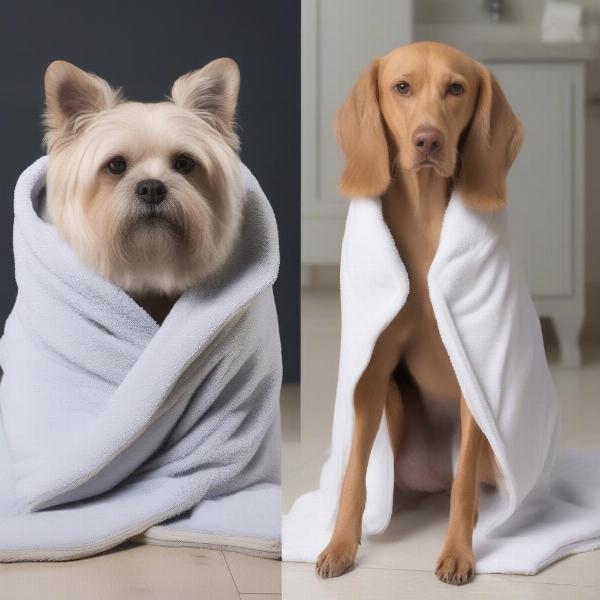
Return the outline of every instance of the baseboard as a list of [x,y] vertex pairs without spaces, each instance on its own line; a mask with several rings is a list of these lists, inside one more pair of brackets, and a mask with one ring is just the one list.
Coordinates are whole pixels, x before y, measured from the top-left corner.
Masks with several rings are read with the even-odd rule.
[[322,291],[339,290],[339,265],[303,265],[302,270],[301,286],[305,289],[317,290]]

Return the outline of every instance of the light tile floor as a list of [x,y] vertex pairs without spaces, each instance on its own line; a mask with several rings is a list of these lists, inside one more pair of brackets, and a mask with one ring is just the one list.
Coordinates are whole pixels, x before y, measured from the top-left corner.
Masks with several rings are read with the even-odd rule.
[[[238,553],[186,548],[172,548],[146,545],[127,544],[98,556],[69,562],[0,564],[0,600],[130,600],[137,598],[148,600],[281,600],[281,562],[246,556]],[[295,414],[299,414],[299,386],[284,386],[282,393],[282,411],[285,415],[284,429],[287,437],[293,444],[298,424]],[[299,445],[299,438],[294,442]]]
[[[482,575],[471,584],[459,588],[447,586],[436,579],[432,572],[445,533],[448,505],[447,497],[432,496],[414,508],[395,514],[385,534],[366,540],[360,548],[357,566],[351,573],[336,579],[323,581],[315,576],[313,564],[283,563],[283,596],[285,600],[358,599],[363,600],[451,598],[554,600],[600,599],[600,551],[576,555],[560,561],[536,576]],[[302,302],[302,398],[300,415],[296,406],[292,418],[284,416],[284,512],[299,494],[317,486],[320,468],[328,449],[335,389],[340,327],[338,293],[305,291]],[[584,347],[584,366],[577,370],[563,370],[556,363],[556,352],[549,351],[552,373],[563,408],[563,440],[569,444],[584,447],[600,446],[600,346]]]
[[137,598],[148,600],[246,600],[281,599],[280,562],[244,556],[237,553],[185,548],[168,548],[156,546],[127,544],[98,556],[75,561],[52,563],[17,563],[0,565],[0,600],[130,600]]

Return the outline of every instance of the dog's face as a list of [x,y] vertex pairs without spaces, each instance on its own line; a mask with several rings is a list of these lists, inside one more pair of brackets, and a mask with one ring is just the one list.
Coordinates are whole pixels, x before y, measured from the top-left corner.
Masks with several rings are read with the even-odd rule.
[[100,273],[130,292],[179,293],[216,270],[227,257],[237,233],[240,217],[240,195],[238,145],[233,122],[239,87],[239,72],[236,64],[228,59],[220,59],[177,80],[171,89],[172,100],[153,104],[126,102],[103,80],[62,61],[51,63],[46,73],[46,138],[49,154],[47,181],[47,213],[52,222],[78,255]]
[[432,169],[438,176],[454,179],[456,186],[467,202],[483,210],[494,210],[503,206],[505,199],[505,177],[521,144],[522,129],[492,74],[482,65],[456,49],[442,44],[423,42],[404,46],[373,62],[361,76],[336,117],[336,134],[347,159],[340,187],[343,195],[348,197],[379,196],[387,189],[395,173]]
[[440,46],[417,44],[400,48],[382,59],[379,68],[379,100],[381,111],[397,150],[397,161],[402,170],[433,168],[443,177],[450,177],[454,174],[460,135],[468,124],[473,114],[478,91],[478,79],[475,63],[463,54],[451,48],[442,50]]

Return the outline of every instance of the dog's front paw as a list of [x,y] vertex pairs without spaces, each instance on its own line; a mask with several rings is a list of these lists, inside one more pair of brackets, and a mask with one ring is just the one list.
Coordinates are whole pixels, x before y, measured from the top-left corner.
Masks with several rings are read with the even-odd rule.
[[469,553],[453,551],[444,551],[438,560],[435,573],[438,578],[443,582],[453,585],[462,585],[472,580],[474,576],[473,556]]
[[319,576],[323,578],[328,578],[340,576],[349,570],[352,566],[356,556],[358,543],[349,541],[332,541],[321,553],[318,558],[316,564],[316,571]]

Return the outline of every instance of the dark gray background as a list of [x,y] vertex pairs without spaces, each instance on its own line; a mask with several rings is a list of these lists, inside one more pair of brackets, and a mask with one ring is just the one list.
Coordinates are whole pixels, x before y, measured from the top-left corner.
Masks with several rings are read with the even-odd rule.
[[201,0],[193,2],[158,0],[103,0],[98,2],[25,0],[0,3],[0,128],[2,153],[0,163],[0,324],[8,316],[16,295],[12,249],[12,196],[15,182],[20,172],[42,153],[40,118],[43,107],[43,74],[50,61],[60,58],[97,73],[115,86],[122,86],[127,98],[145,101],[158,101],[169,93],[172,82],[183,73],[199,68],[214,58],[228,55],[238,62],[242,76],[238,118],[242,143],[242,158],[260,182],[275,211],[279,229],[281,252],[281,269],[275,290],[283,349],[285,382],[299,382],[299,237],[300,209],[300,0]]

